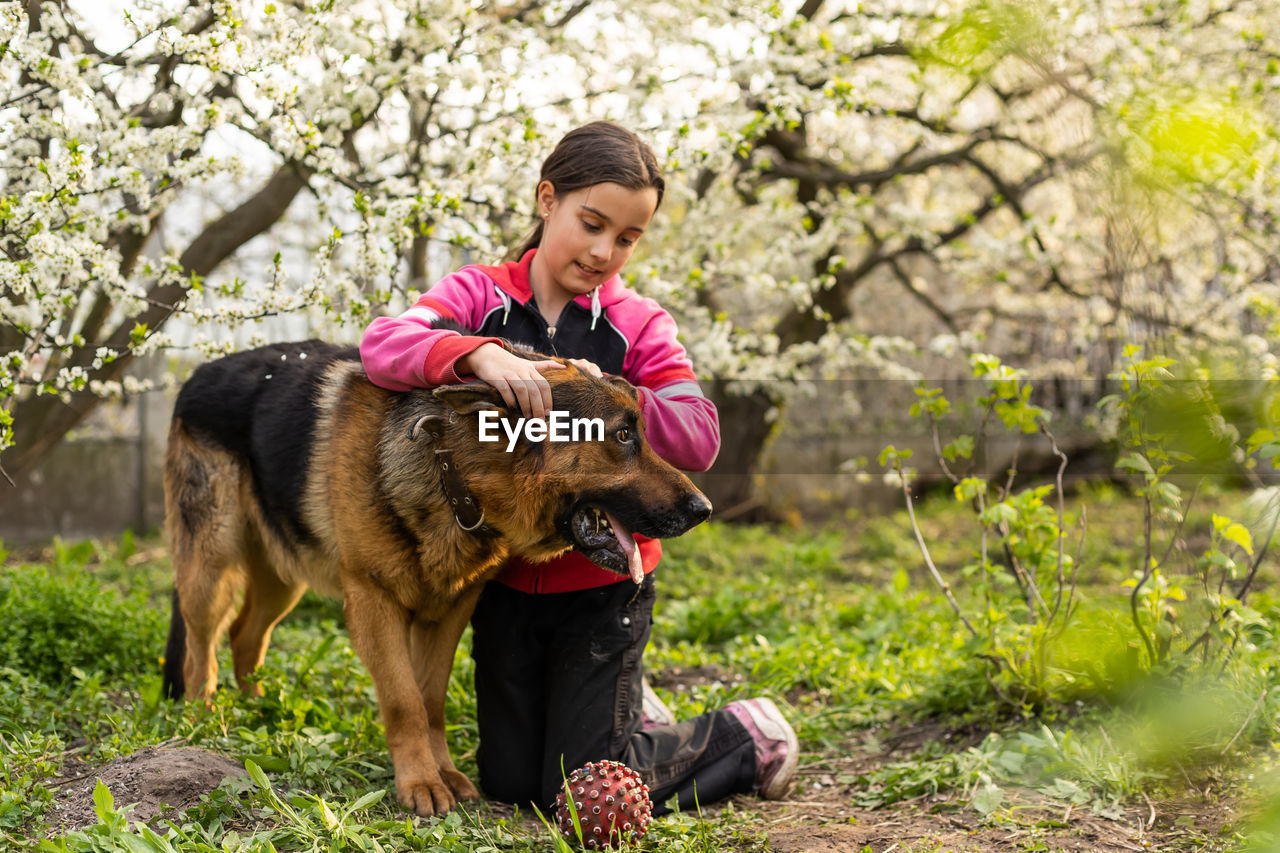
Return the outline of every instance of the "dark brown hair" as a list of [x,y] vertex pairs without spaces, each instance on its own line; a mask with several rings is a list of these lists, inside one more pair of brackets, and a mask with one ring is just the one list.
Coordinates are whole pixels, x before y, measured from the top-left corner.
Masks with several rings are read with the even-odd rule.
[[[580,189],[604,182],[616,183],[632,190],[656,189],[660,206],[665,188],[665,183],[652,148],[633,132],[613,122],[595,121],[572,130],[563,137],[542,165],[539,182],[548,181],[552,184],[557,198]],[[530,250],[539,246],[543,235],[543,220],[537,217],[536,226],[514,257],[518,259]]]

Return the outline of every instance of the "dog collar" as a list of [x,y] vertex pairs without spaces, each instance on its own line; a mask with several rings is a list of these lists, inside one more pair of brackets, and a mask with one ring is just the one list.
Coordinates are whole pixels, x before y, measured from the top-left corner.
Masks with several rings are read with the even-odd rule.
[[435,453],[440,472],[442,488],[459,527],[464,531],[477,534],[481,533],[484,520],[484,512],[463,480],[454,461],[452,449],[436,449]]
[[[462,478],[454,459],[452,449],[438,446],[435,452],[443,492],[458,525],[463,531],[477,535],[487,535],[493,531],[484,524],[484,512]],[[444,419],[439,416],[429,415],[418,419],[410,431],[410,439],[417,439],[425,428],[428,441],[438,444],[444,440]]]

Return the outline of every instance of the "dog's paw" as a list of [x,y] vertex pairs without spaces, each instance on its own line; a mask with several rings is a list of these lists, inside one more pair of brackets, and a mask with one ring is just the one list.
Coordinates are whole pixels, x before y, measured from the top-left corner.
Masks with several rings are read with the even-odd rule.
[[396,783],[397,799],[402,807],[424,817],[430,817],[443,814],[451,810],[456,804],[455,798],[449,787],[437,775],[435,779],[414,781],[403,784]]
[[458,802],[480,800],[479,791],[469,778],[456,770],[441,770],[443,780],[452,792]]

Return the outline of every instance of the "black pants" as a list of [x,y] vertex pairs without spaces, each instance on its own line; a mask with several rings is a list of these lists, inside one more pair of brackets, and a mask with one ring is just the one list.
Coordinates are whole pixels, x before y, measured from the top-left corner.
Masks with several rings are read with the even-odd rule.
[[482,593],[472,619],[479,734],[478,762],[481,787],[492,799],[551,808],[567,774],[589,761],[617,760],[636,770],[649,786],[655,814],[666,813],[665,804],[676,794],[681,809],[710,803],[735,793],[752,791],[755,773],[754,747],[749,734],[733,715],[721,709],[672,726],[641,731],[642,652],[650,634],[655,590],[652,573],[639,588],[629,582],[575,592],[534,595],[490,582]]

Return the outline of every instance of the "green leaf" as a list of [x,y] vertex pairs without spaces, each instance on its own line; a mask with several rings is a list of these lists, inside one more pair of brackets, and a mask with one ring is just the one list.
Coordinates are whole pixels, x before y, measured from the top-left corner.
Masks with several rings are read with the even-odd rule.
[[1028,757],[1026,753],[1007,751],[1000,752],[994,761],[1004,770],[1011,774],[1018,775],[1024,774],[1025,770],[1026,761]]
[[265,792],[271,792],[273,789],[263,770],[251,758],[246,758],[244,763],[246,770],[255,783]]
[[970,477],[966,477],[954,487],[955,495],[958,500],[967,501],[974,500],[986,492],[986,481],[980,478]]
[[972,802],[973,807],[983,815],[989,815],[1000,807],[1004,799],[1003,793],[999,787],[989,783],[975,793]]
[[1254,552],[1252,538],[1250,531],[1243,525],[1239,523],[1232,523],[1222,531],[1223,538],[1240,546],[1249,556],[1253,556]]
[[117,550],[117,556],[119,559],[126,560],[135,554],[137,550],[134,533],[131,529],[126,528],[121,535]]
[[1137,453],[1129,453],[1124,456],[1116,463],[1116,467],[1121,469],[1132,470],[1143,474],[1154,475],[1155,473],[1149,461],[1143,456]]
[[1051,790],[1056,797],[1078,804],[1089,802],[1089,793],[1077,783],[1067,779],[1056,778]]
[[1114,394],[1110,395],[1106,395],[1099,400],[1096,405],[1096,408],[1104,410],[1120,403],[1124,400],[1120,395]]
[[968,435],[961,435],[943,448],[943,455],[949,461],[953,461],[958,458],[963,458],[967,459],[971,458],[974,446],[974,440],[972,436]]
[[1150,492],[1166,506],[1177,508],[1180,504],[1181,490],[1173,484],[1166,481],[1161,481],[1152,485]]
[[1246,446],[1247,452],[1251,453],[1255,452],[1264,445],[1270,444],[1276,441],[1277,437],[1275,433],[1269,429],[1258,429],[1253,432],[1246,441]]
[[175,851],[173,845],[165,838],[161,836],[145,824],[139,823],[137,828],[142,840],[148,845],[151,851]]
[[98,779],[94,789],[93,798],[95,812],[101,823],[110,823],[110,819],[115,813],[114,798],[108,787],[102,780]]
[[245,755],[243,757],[247,762],[251,761],[262,770],[276,772],[283,772],[290,769],[290,764],[288,758],[281,756],[276,756],[265,754],[258,754]]
[[1235,561],[1228,555],[1216,550],[1209,553],[1207,556],[1208,563],[1211,567],[1232,570],[1235,568]]
[[980,519],[984,524],[991,525],[1002,523],[1011,523],[1016,521],[1018,513],[1016,509],[1007,502],[1001,502],[990,507],[981,515]]
[[322,798],[317,798],[318,811],[322,821],[327,829],[331,831],[335,830],[340,824],[338,819],[327,802]]
[[909,449],[898,450],[894,445],[889,445],[882,450],[878,458],[880,466],[883,466],[904,461],[910,458],[913,452]]
[[347,815],[367,808],[382,800],[386,794],[386,789],[379,789],[367,793],[361,797],[347,809]]
[[981,353],[975,353],[970,356],[970,365],[972,375],[976,378],[982,378],[997,371],[1000,365],[1000,361],[998,357],[993,355]]

